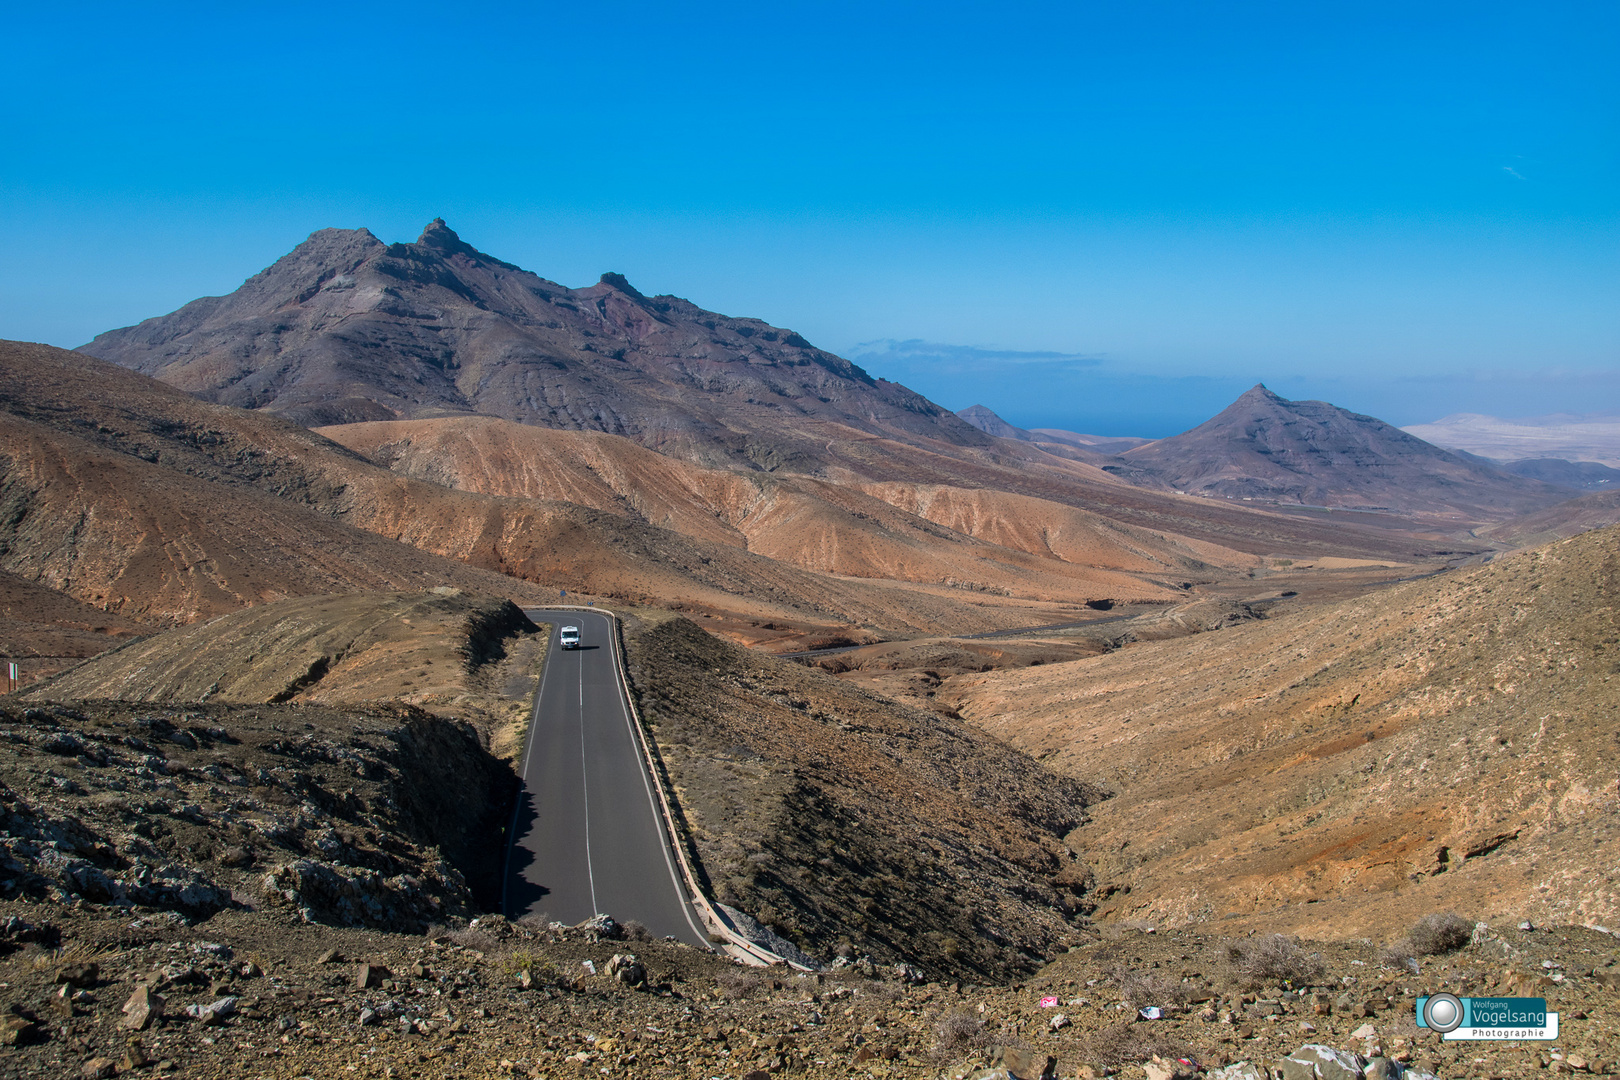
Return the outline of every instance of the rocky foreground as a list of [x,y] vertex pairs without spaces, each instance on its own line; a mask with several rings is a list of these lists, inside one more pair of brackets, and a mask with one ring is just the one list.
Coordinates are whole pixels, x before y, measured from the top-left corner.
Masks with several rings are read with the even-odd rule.
[[[860,958],[825,973],[749,969],[702,950],[644,937],[604,919],[574,928],[509,923],[497,916],[455,920],[415,935],[302,923],[275,909],[229,908],[202,922],[148,909],[15,901],[0,903],[0,989],[7,1011],[0,1025],[0,1076],[377,1077],[974,1077],[1101,1076],[1193,1077],[1522,1077],[1546,1072],[1613,1075],[1620,1052],[1613,1000],[1620,981],[1620,942],[1606,930],[1475,928],[1467,945],[1440,957],[1343,942],[1308,951],[1276,937],[1228,941],[1204,933],[1131,931],[1077,947],[1026,982],[996,988],[924,981],[914,968],[881,969]],[[1413,1023],[1415,996],[1439,990],[1541,996],[1563,1016],[1557,1043],[1445,1043]]]

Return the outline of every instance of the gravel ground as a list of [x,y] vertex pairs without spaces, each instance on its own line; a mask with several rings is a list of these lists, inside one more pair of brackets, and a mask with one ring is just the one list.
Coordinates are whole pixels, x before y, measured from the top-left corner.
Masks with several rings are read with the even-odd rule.
[[[1620,1046],[1614,1011],[1620,942],[1607,932],[1578,928],[1481,930],[1458,952],[1406,962],[1369,944],[1292,945],[1261,938],[1235,943],[1198,933],[1127,931],[1078,946],[1025,982],[993,987],[906,981],[906,973],[857,962],[824,974],[748,969],[699,949],[585,929],[508,924],[498,917],[456,921],[420,936],[292,922],[281,911],[225,911],[194,925],[175,915],[75,904],[0,902],[6,956],[0,959],[0,988],[9,1012],[0,1030],[0,1078],[136,1073],[197,1077],[765,1077],[928,1077],[972,1075],[996,1060],[1032,1077],[1048,1066],[1057,1075],[1175,1076],[1140,1063],[1185,1058],[1207,1077],[1236,1062],[1269,1064],[1309,1043],[1389,1058],[1442,1077],[1521,1077],[1546,1071],[1612,1075]],[[1563,1018],[1559,1043],[1444,1044],[1412,1023],[1415,996],[1439,989],[1544,996]],[[163,1014],[143,1026],[123,1008],[145,988],[163,999]],[[1151,1002],[1165,1012],[1159,1020],[1134,1019]]]

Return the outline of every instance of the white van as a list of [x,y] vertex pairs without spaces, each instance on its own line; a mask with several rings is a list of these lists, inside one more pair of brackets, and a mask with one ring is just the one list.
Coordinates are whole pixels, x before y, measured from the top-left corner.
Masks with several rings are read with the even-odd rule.
[[580,631],[578,626],[562,626],[560,633],[560,644],[563,649],[577,649],[580,645]]

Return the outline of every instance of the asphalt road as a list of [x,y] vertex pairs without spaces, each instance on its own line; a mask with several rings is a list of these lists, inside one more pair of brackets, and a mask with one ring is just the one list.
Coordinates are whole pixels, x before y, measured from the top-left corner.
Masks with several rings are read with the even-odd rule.
[[[710,947],[678,876],[617,672],[611,618],[595,612],[531,609],[530,618],[554,624],[540,690],[521,761],[522,785],[513,823],[503,907],[509,918],[542,913],[551,919],[572,925],[602,912],[621,922],[637,920],[655,936],[671,935],[701,947]],[[557,641],[562,624],[581,627],[581,649],[564,651]]]

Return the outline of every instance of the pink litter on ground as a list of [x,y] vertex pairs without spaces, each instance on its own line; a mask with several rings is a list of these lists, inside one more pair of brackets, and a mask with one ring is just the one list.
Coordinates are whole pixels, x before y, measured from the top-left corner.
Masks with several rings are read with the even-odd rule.
[[1039,1007],[1044,1008],[1056,1007],[1059,1002],[1058,998],[1054,996],[1048,996],[1040,998]]

